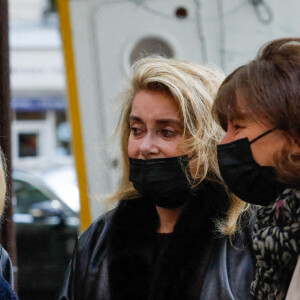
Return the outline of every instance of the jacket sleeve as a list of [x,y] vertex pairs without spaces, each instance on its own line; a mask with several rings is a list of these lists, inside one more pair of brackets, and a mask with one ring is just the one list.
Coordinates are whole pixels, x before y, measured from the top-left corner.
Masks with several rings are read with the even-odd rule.
[[13,278],[13,269],[11,261],[9,256],[5,249],[0,245],[0,273],[3,277],[10,285],[13,288],[14,283]]
[[83,299],[84,289],[84,285],[86,278],[86,276],[89,266],[90,259],[98,243],[103,239],[103,235],[107,235],[107,231],[105,228],[109,227],[109,217],[110,213],[108,213],[98,219],[84,232],[82,234],[77,241],[73,254],[71,261],[66,272],[64,284],[58,299],[61,300],[74,300]]
[[67,270],[65,275],[65,279],[62,290],[59,297],[59,300],[71,300],[75,299],[74,296],[74,279],[76,256],[76,251],[78,240],[75,247],[75,249],[71,262],[70,262]]
[[253,254],[251,234],[252,230],[251,226],[239,232],[237,232],[232,240],[227,237],[223,237],[217,240],[211,257],[209,266],[202,290],[201,299],[218,300],[255,300],[250,291],[251,282],[252,282],[254,278],[255,259]]

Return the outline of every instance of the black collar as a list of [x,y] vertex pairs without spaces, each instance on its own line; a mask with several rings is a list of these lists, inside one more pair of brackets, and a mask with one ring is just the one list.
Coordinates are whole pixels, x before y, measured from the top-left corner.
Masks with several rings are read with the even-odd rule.
[[196,194],[188,200],[175,226],[170,242],[160,263],[160,272],[153,273],[153,258],[156,233],[159,220],[155,207],[148,204],[141,198],[121,201],[113,217],[108,247],[109,267],[109,283],[112,300],[128,299],[137,300],[153,299],[157,300],[164,299],[193,299],[193,295],[200,294],[211,251],[215,237],[214,219],[223,217],[228,207],[228,199],[224,190],[213,183],[202,183]]

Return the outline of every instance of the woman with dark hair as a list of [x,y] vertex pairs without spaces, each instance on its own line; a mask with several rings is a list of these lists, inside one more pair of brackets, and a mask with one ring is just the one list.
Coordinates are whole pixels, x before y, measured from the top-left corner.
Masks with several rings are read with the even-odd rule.
[[[300,38],[286,38],[273,41],[262,47],[255,59],[246,65],[240,67],[228,76],[222,84],[218,92],[213,108],[214,115],[223,128],[227,132],[218,148],[218,160],[221,174],[229,189],[237,196],[249,203],[259,205],[258,213],[254,231],[254,248],[257,260],[255,278],[252,284],[252,292],[258,300],[285,299],[300,252]],[[298,296],[300,289],[298,285]]]

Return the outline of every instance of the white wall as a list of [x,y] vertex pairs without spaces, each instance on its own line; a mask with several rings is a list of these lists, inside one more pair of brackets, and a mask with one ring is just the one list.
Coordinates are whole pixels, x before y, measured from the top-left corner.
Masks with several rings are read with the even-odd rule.
[[11,20],[18,21],[23,21],[32,23],[33,22],[40,22],[42,19],[41,11],[45,10],[47,6],[47,0],[9,0],[9,17]]
[[[113,104],[113,100],[126,84],[126,78],[129,68],[128,57],[133,46],[142,36],[152,36],[159,37],[165,40],[173,47],[177,58],[190,60],[200,63],[214,63],[221,67],[228,73],[240,65],[246,63],[253,58],[261,45],[269,40],[285,36],[299,36],[300,20],[299,16],[300,6],[300,0],[266,0],[258,7],[264,16],[264,3],[269,6],[273,17],[269,25],[260,21],[250,0],[198,0],[156,0],[134,1],[100,0],[69,0],[70,5],[72,29],[81,112],[88,176],[89,190],[91,197],[103,195],[114,190],[118,181],[118,169],[110,167],[117,154],[103,150],[105,145],[108,141],[116,122],[118,110]],[[175,9],[181,6],[188,10],[188,17],[184,19],[179,19],[174,16]],[[94,218],[104,210],[104,206],[92,200],[92,214]]]

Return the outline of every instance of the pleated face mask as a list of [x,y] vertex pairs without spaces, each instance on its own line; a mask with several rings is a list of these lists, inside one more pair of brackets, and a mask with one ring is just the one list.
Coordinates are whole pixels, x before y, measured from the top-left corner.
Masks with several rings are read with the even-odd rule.
[[177,157],[152,159],[139,159],[129,158],[130,168],[130,174],[129,179],[138,193],[145,198],[148,202],[160,207],[169,208],[176,208],[181,206],[186,202],[191,191],[189,187],[189,183],[185,171],[188,164],[188,158],[186,155]]
[[267,166],[260,166],[254,159],[251,149],[251,144],[274,130],[273,128],[249,142],[248,138],[240,139],[230,143],[217,146],[218,160],[221,176],[232,193],[247,203],[265,206],[275,201],[278,196],[282,193],[287,186],[284,184],[278,181],[275,168]]

